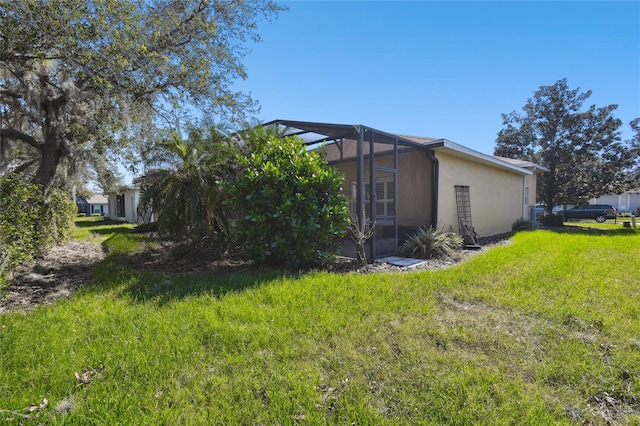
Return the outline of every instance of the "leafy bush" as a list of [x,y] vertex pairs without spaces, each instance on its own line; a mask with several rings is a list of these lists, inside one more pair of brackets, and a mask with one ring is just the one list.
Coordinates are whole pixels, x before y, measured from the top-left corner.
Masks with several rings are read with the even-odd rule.
[[77,207],[74,201],[70,200],[66,192],[53,188],[49,190],[40,218],[40,222],[39,229],[41,230],[40,239],[38,243],[41,247],[47,249],[55,245],[62,244],[68,240],[73,226],[77,212]]
[[640,207],[638,207],[634,213],[636,217],[640,216]]
[[0,269],[6,272],[12,270],[18,265],[32,258],[39,249],[36,236],[36,226],[43,201],[40,188],[36,185],[26,183],[14,177],[0,178],[0,251],[4,252],[4,262]]
[[400,249],[401,254],[408,257],[419,258],[424,258],[455,257],[457,252],[463,246],[463,238],[459,235],[453,232],[444,232],[432,227],[419,227],[415,233],[410,236]]
[[562,227],[564,223],[564,216],[561,214],[543,214],[538,216],[537,220],[544,226],[551,227]]
[[516,232],[519,231],[532,231],[537,229],[538,227],[538,222],[521,218],[518,218],[512,225],[512,231]]
[[0,281],[6,273],[57,244],[64,242],[68,238],[77,210],[75,203],[67,198],[65,193],[52,189],[45,200],[42,194],[41,188],[37,185],[26,183],[15,177],[0,177]]
[[239,158],[245,169],[241,176],[230,187],[231,201],[238,216],[235,231],[244,251],[249,257],[260,263],[283,264],[289,266],[308,266],[321,264],[333,260],[339,249],[341,241],[349,228],[349,218],[345,196],[340,194],[343,178],[337,170],[328,166],[322,152],[306,150],[300,139],[293,137],[280,138],[275,134],[263,129],[258,129],[244,138],[251,150],[250,154]]

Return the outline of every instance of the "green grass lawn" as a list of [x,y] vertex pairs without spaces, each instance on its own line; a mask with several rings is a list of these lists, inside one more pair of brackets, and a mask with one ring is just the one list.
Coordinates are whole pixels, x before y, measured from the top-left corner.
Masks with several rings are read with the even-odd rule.
[[72,229],[71,238],[79,240],[88,240],[97,244],[101,244],[106,248],[109,253],[132,253],[142,250],[148,245],[154,245],[154,240],[145,235],[132,233],[134,225],[129,223],[117,223],[106,221],[100,216],[89,216],[76,218],[76,226]]
[[[0,423],[47,424],[492,424],[640,424],[640,231],[617,229],[612,231],[534,232],[515,234],[513,244],[497,247],[446,270],[373,275],[314,273],[290,275],[271,272],[186,277],[129,271],[109,257],[99,265],[94,282],[67,301],[27,313],[0,313]],[[96,235],[97,243],[107,244],[117,235],[127,241],[122,251],[131,249],[139,235],[112,231],[94,224],[79,225],[77,237]]]
[[76,225],[72,230],[72,238],[77,239],[97,239],[101,242],[118,233],[128,233],[133,229],[134,225],[126,222],[116,224],[112,222],[106,221],[100,216],[76,217]]

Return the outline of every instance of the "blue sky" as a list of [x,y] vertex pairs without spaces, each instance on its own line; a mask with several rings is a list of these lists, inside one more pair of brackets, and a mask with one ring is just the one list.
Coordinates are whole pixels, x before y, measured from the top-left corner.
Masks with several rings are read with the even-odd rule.
[[520,109],[540,86],[554,84],[558,79],[567,78],[570,87],[593,91],[586,104],[601,106],[614,103],[620,105],[615,115],[623,121],[623,139],[631,138],[628,122],[640,115],[640,2],[460,2],[295,1],[282,3],[290,8],[273,22],[260,24],[263,42],[251,46],[252,51],[244,60],[250,78],[237,84],[238,89],[248,92],[261,104],[260,121],[268,121],[276,118],[335,123],[364,124],[387,132],[445,138],[488,154],[493,154],[496,135],[502,127],[501,114]]

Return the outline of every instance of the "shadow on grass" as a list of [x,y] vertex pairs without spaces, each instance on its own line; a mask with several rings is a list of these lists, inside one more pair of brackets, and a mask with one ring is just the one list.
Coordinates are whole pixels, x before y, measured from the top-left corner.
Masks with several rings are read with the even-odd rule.
[[568,225],[570,226],[539,228],[548,230],[552,232],[564,234],[578,234],[596,236],[606,236],[610,237],[625,236],[636,236],[640,235],[640,228],[632,229],[634,228],[599,228],[586,226],[572,225]]
[[85,228],[98,226],[112,223],[116,223],[115,221],[111,221],[101,216],[96,216],[92,217],[80,217],[75,220],[75,225],[78,227]]
[[240,293],[263,284],[284,278],[295,278],[300,275],[276,269],[259,269],[255,267],[244,265],[224,268],[224,270],[217,272],[188,275],[179,274],[175,275],[147,270],[134,269],[122,263],[128,255],[117,255],[109,257],[96,268],[94,280],[92,284],[83,289],[88,292],[101,292],[114,290],[135,303],[151,303],[163,305],[191,297],[206,295],[217,298],[221,298],[230,293]]
[[91,233],[99,235],[105,235],[116,234],[129,233],[127,234],[133,233],[133,231],[130,226],[124,225],[117,226],[116,224],[116,226],[112,226],[108,228],[102,229],[95,229],[91,231]]
[[133,230],[131,224],[99,218],[82,218],[76,221],[76,226],[84,229],[93,234],[107,237],[101,244],[108,257],[96,267],[93,282],[85,286],[83,291],[101,293],[107,291],[114,291],[133,301],[142,303],[149,302],[162,304],[188,297],[206,294],[215,297],[222,297],[231,292],[240,292],[266,282],[286,276],[290,277],[296,275],[279,269],[258,268],[248,262],[228,261],[213,261],[217,258],[213,253],[200,250],[165,244],[152,233],[140,233]]
[[128,223],[108,220],[102,219],[92,221],[76,221],[75,226],[79,228],[96,228],[94,229],[88,229],[91,233],[99,235],[107,235],[115,233],[133,233],[132,225]]

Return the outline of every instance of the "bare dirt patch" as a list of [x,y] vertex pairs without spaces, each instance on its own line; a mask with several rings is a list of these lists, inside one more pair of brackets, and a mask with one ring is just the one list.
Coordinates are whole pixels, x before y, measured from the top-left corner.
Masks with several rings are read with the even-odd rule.
[[[253,272],[273,269],[280,270],[281,267],[257,266],[252,262],[242,258],[238,253],[227,253],[223,256],[215,255],[205,250],[180,246],[170,242],[164,241],[139,253],[119,256],[115,260],[132,269],[157,272],[172,275],[215,274]],[[339,257],[334,264],[326,265],[322,270],[337,273],[359,273],[364,274],[390,272],[408,272],[418,270],[432,270],[445,268],[455,265],[468,258],[485,252],[495,247],[513,243],[509,238],[511,233],[497,236],[480,239],[480,248],[472,250],[461,250],[456,258],[441,258],[427,259],[424,263],[411,267],[402,267],[389,264],[376,262],[366,265],[356,259],[347,257]]]
[[43,258],[35,260],[10,275],[7,280],[8,284],[4,294],[0,298],[0,312],[7,310],[33,308],[38,305],[53,303],[58,300],[70,297],[73,292],[81,286],[91,281],[95,267],[105,256],[102,248],[98,245],[85,241],[71,241],[62,246],[55,247],[46,254]]

